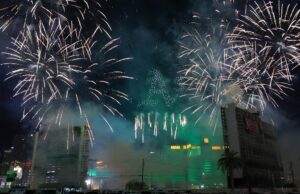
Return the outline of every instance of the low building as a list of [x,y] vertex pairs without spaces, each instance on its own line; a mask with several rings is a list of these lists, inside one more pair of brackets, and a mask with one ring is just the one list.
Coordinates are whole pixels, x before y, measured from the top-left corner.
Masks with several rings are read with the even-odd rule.
[[277,141],[276,128],[272,125],[261,120],[259,112],[254,110],[246,110],[238,107],[234,104],[228,104],[227,106],[222,108],[221,111],[224,139],[224,147],[236,152],[245,164],[241,171],[236,170],[234,179],[236,187],[253,187],[264,188],[281,187],[282,185],[283,169]]

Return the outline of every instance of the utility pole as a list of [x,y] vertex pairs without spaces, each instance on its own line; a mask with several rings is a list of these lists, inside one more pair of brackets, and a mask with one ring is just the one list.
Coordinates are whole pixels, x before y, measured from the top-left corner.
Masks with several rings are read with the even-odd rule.
[[183,151],[185,152],[185,159],[184,170],[185,184],[185,188],[187,191],[189,187],[188,186],[188,154],[187,150]]
[[142,160],[142,177],[141,175],[142,181],[142,189],[144,185],[144,157]]

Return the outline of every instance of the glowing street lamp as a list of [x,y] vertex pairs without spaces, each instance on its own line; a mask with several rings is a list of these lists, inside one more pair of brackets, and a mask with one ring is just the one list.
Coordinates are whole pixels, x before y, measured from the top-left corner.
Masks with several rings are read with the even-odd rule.
[[86,179],[85,182],[87,186],[88,189],[91,190],[92,182],[92,180],[90,179]]

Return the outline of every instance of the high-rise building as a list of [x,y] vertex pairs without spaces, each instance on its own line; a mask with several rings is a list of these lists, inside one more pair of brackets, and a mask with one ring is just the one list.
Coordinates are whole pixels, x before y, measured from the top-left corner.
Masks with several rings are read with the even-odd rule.
[[31,188],[37,189],[40,188],[54,188],[59,189],[64,187],[83,188],[87,171],[90,141],[87,126],[81,127],[54,129],[50,129],[47,131],[41,132],[37,132],[35,136],[35,140],[32,167],[32,179]]
[[282,186],[283,167],[282,166],[281,159],[277,142],[276,130],[274,126],[261,120],[259,112],[254,110],[246,110],[238,107],[234,104],[228,104],[227,106],[222,108],[221,112],[224,135],[224,147],[232,151],[235,151],[244,163],[243,169],[235,172],[234,175],[236,186],[241,187],[263,187],[261,188],[270,187],[278,187]]

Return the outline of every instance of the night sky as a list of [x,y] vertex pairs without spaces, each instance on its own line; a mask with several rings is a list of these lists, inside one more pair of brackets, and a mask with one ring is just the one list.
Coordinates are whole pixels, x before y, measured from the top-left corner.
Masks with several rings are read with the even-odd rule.
[[[128,120],[133,119],[134,112],[136,109],[136,104],[142,96],[147,72],[154,68],[160,69],[163,75],[170,80],[174,79],[176,73],[181,64],[177,57],[179,49],[177,41],[184,32],[186,28],[192,20],[192,12],[198,12],[205,13],[211,5],[212,0],[147,0],[111,0],[103,3],[103,9],[108,18],[109,22],[113,29],[112,36],[121,38],[121,42],[119,51],[122,56],[130,56],[134,59],[124,64],[123,68],[129,75],[134,77],[136,80],[128,81],[122,85],[130,96],[130,101],[124,104],[122,108]],[[294,91],[287,91],[288,95],[284,99],[278,101],[280,107],[276,109],[268,107],[268,113],[264,114],[264,117],[272,117],[277,123],[280,142],[284,153],[283,157],[288,160],[299,160],[300,154],[295,148],[300,146],[299,140],[300,134],[300,122],[299,118],[300,112],[300,91],[299,89],[300,83],[299,79],[300,73],[299,69],[294,71],[295,77],[293,84]],[[27,121],[20,121],[22,111],[19,98],[12,98],[13,93],[12,88],[13,81],[0,81],[0,127],[1,131],[0,142],[0,150],[11,146],[12,137],[17,133],[30,133],[34,131],[32,124]],[[1,52],[8,43],[9,39],[8,33],[0,33]],[[1,66],[0,79],[4,80],[7,69]],[[236,9],[242,9],[242,4],[236,1],[235,6]],[[4,58],[0,54],[0,61],[3,62]],[[294,0],[290,2],[295,3],[299,1]]]

